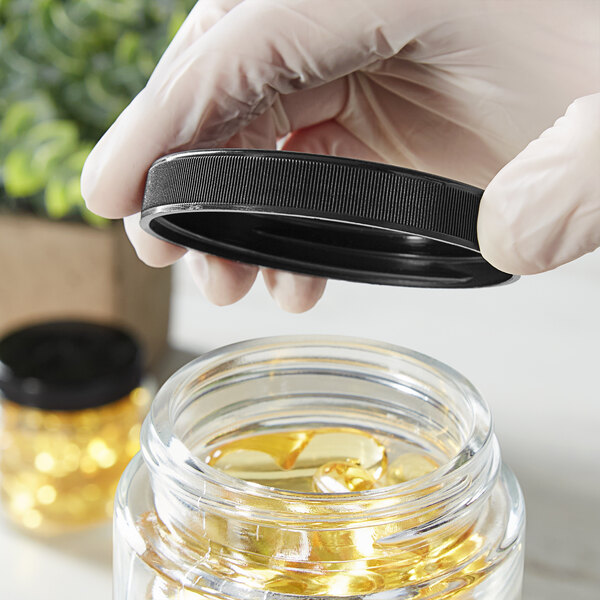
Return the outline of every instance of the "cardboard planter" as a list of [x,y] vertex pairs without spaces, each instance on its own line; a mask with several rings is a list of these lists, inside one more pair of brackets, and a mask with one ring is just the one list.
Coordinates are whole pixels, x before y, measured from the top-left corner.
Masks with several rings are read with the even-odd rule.
[[154,269],[146,266],[138,259],[126,236],[121,221],[103,229],[96,229],[83,224],[50,221],[30,216],[0,214],[0,336],[17,327],[39,321],[64,318],[76,318],[114,323],[127,327],[144,346],[150,364],[154,364],[166,347],[171,287],[171,269]]

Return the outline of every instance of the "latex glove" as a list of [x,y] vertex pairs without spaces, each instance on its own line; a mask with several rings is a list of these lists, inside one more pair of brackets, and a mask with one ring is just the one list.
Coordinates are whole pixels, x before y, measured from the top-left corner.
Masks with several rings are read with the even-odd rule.
[[[531,2],[419,0],[200,0],[163,56],[148,83],[92,151],[82,174],[82,191],[91,210],[110,218],[125,217],[128,234],[140,257],[150,265],[164,265],[179,259],[186,250],[155,240],[139,229],[138,216],[147,169],[157,157],[176,150],[217,146],[272,148],[285,137],[284,149],[340,155],[387,162],[432,172],[486,188],[479,216],[479,239],[484,257],[504,271],[522,274],[548,270],[600,245],[600,96],[588,96],[600,90],[600,4],[596,0]],[[254,282],[257,268],[190,252],[192,273],[210,300],[222,305],[242,298]],[[301,312],[314,304],[322,293],[325,281],[264,269],[265,282],[282,308]]]

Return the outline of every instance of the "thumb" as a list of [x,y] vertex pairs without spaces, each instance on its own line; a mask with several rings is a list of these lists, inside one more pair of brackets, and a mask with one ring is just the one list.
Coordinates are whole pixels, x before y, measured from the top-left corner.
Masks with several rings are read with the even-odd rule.
[[500,171],[489,184],[482,198],[478,221],[478,237],[483,257],[500,270],[515,274],[532,274],[550,270],[594,250],[600,246],[600,93],[578,99],[569,106],[565,115],[529,145]]

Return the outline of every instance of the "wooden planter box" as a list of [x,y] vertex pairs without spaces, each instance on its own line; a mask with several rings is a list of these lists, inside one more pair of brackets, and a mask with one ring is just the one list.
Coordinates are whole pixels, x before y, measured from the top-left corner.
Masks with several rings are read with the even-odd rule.
[[170,269],[154,269],[146,266],[138,259],[126,236],[121,221],[103,229],[96,229],[83,224],[55,222],[29,216],[0,214],[0,336],[12,329],[36,321],[63,318],[76,318],[120,324],[130,329],[144,346],[150,364],[154,364],[166,346],[169,313],[171,282]]

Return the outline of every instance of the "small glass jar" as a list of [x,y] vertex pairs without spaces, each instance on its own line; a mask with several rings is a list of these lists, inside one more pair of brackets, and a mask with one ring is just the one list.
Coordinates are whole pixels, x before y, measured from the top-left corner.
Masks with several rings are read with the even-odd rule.
[[125,332],[107,325],[71,321],[43,323],[21,329],[0,340],[0,483],[3,509],[13,523],[33,533],[43,535],[62,533],[97,523],[112,516],[114,495],[118,481],[126,465],[139,450],[139,432],[149,404],[150,393],[141,386],[142,370],[141,354],[137,343]]
[[[524,503],[516,478],[502,463],[488,408],[472,385],[457,372],[427,356],[382,343],[343,337],[286,337],[243,342],[207,354],[178,371],[160,390],[142,427],[141,450],[126,469],[116,493],[114,528],[114,600],[220,599],[235,600],[322,598],[509,600],[520,599],[523,561]],[[405,481],[361,491],[321,492],[293,491],[236,478],[211,462],[217,448],[243,445],[252,436],[270,434],[296,436],[303,432],[351,430],[380,441],[391,453],[395,447],[411,448],[432,459],[437,467]]]

